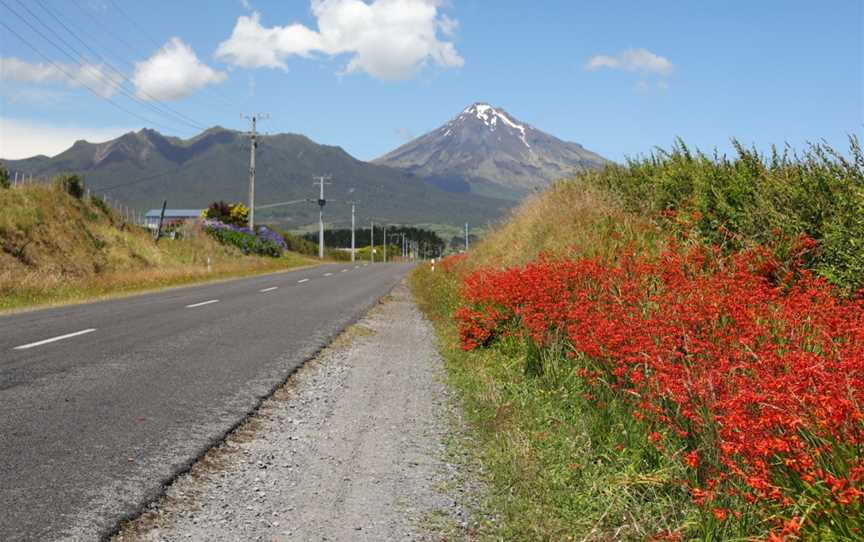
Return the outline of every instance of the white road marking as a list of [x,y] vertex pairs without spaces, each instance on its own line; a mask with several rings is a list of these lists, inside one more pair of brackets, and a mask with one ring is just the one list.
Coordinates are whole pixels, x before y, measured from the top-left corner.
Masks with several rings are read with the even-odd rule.
[[268,292],[273,291],[279,288],[278,286],[276,286],[272,287],[266,288],[259,290],[260,293],[264,293]]
[[354,269],[358,269],[360,267],[359,265],[355,265],[354,268]]
[[298,280],[298,283],[302,283],[306,282],[310,280],[309,278],[305,278],[305,279]]
[[343,273],[348,271],[348,269],[342,269],[341,272]]
[[327,277],[331,276],[334,274],[332,273],[326,273],[322,276]]
[[194,304],[187,305],[186,308],[194,308],[203,306],[215,303],[217,303],[220,301],[217,299],[212,299],[214,300],[210,300]]
[[97,329],[93,328],[80,331],[59,336],[47,339],[40,341],[19,346],[18,346],[13,349],[17,350],[24,350],[54,342],[78,336],[94,332]]

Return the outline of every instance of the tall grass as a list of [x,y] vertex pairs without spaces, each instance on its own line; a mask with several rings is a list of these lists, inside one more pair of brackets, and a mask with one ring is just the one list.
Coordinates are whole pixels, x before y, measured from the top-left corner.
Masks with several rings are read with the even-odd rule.
[[629,160],[626,165],[609,167],[604,170],[583,174],[579,180],[620,198],[626,210],[658,222],[664,227],[701,243],[718,246],[729,252],[758,244],[773,246],[780,257],[790,254],[802,235],[818,242],[813,251],[807,255],[808,263],[820,275],[850,292],[864,287],[864,154],[856,137],[851,137],[847,157],[824,144],[814,144],[800,154],[791,151],[774,149],[767,157],[734,141],[736,156],[708,155],[699,151],[692,151],[680,140],[669,150],[659,149],[647,158]]

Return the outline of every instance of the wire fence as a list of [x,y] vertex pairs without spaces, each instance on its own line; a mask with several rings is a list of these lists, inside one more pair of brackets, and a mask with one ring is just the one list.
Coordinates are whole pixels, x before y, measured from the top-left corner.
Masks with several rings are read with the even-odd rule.
[[[112,211],[113,213],[125,222],[140,226],[145,226],[145,220],[144,213],[125,205],[105,194],[101,194],[88,188],[87,187],[85,195],[87,199],[94,197],[101,199]],[[31,186],[41,185],[48,186],[54,181],[55,177],[34,174],[22,171],[9,171],[10,189],[19,189]]]

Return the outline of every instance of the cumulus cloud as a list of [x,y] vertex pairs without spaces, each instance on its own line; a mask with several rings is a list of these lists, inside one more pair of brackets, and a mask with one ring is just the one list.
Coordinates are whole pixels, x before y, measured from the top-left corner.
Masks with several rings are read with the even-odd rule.
[[208,85],[221,83],[228,77],[225,72],[215,70],[201,62],[191,47],[177,37],[173,37],[155,54],[147,60],[136,63],[135,71],[132,79],[136,89],[136,95],[143,100],[157,100],[164,101],[179,100]]
[[133,130],[129,127],[91,127],[69,124],[60,124],[10,118],[6,117],[0,117],[0,147],[3,159],[18,159],[27,158],[41,154],[53,156],[67,150],[76,140],[83,139],[93,142],[105,142]]
[[461,67],[465,63],[452,42],[442,41],[438,35],[451,36],[458,27],[458,22],[438,12],[443,0],[375,0],[371,3],[361,0],[312,0],[312,13],[317,20],[318,31],[297,23],[284,26],[264,27],[259,12],[239,17],[231,36],[219,45],[216,56],[236,66],[251,68],[263,67],[285,69],[287,59],[292,56],[308,57],[318,54],[333,56],[345,54],[352,55],[344,69],[344,73],[364,72],[378,79],[389,80],[405,79],[412,76],[430,62],[445,68]]
[[673,64],[666,58],[658,55],[647,49],[628,49],[614,56],[604,55],[591,56],[586,65],[586,69],[593,70],[604,68],[634,72],[644,75],[656,75],[667,76],[671,74],[674,69]]
[[61,84],[73,88],[86,87],[103,97],[111,97],[122,83],[120,76],[108,70],[101,64],[82,63],[77,65],[60,63],[32,63],[13,57],[0,57],[0,80],[31,84]]

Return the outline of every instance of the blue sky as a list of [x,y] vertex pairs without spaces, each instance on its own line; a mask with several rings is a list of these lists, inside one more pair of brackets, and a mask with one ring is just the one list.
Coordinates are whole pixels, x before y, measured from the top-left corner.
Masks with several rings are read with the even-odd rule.
[[[294,0],[134,1],[128,0],[1,0],[0,18],[46,56],[42,57],[0,26],[0,156],[9,158],[39,153],[54,154],[78,138],[106,139],[146,125],[184,138],[194,134],[198,125],[246,129],[240,113],[267,112],[272,116],[259,127],[266,132],[300,132],[319,142],[341,146],[360,159],[372,159],[442,124],[475,101],[490,102],[538,128],[617,160],[671,144],[676,135],[699,148],[728,150],[731,136],[762,148],[787,142],[797,148],[822,138],[843,149],[848,133],[861,134],[864,119],[863,3],[858,0],[726,2],[587,2],[548,0],[538,3],[510,0]],[[81,87],[84,83],[130,112],[123,112]],[[62,48],[56,48],[28,26],[26,20]],[[167,107],[183,115],[184,122],[163,110]],[[64,41],[84,54],[78,57]]]

